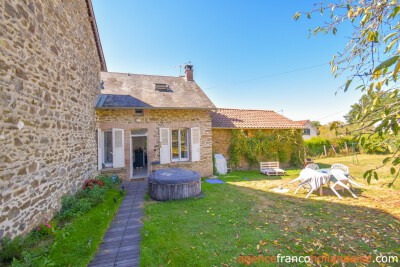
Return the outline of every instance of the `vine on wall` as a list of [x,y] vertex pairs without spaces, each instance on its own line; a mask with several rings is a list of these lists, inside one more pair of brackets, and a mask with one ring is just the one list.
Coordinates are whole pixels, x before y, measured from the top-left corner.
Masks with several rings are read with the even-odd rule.
[[259,130],[251,137],[247,137],[243,130],[233,130],[232,135],[230,149],[230,163],[234,166],[238,167],[242,157],[248,162],[250,166],[256,166],[261,161],[271,161],[288,162],[294,166],[301,166],[304,158],[304,143],[302,137],[302,130],[289,130],[274,130],[266,132]]

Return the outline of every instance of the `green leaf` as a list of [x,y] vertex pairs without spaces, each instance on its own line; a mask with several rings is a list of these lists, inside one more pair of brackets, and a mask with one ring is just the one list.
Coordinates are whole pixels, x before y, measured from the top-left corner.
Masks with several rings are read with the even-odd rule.
[[352,81],[352,79],[348,80],[347,79],[346,84],[344,90],[345,93],[349,88],[350,85]]
[[391,50],[394,44],[397,43],[398,39],[399,38],[396,38],[392,40],[388,45],[385,50],[385,54],[386,53]]
[[396,171],[397,170],[393,167],[391,167],[390,170],[391,175],[394,175]]
[[293,17],[293,20],[298,20],[300,18],[301,14],[300,12],[296,12]]
[[398,34],[397,32],[393,32],[393,33],[387,35],[383,40],[386,44],[387,40],[394,36]]
[[374,171],[373,174],[375,180],[378,180],[378,175],[376,171]]
[[311,19],[311,14],[309,13],[307,13],[307,18],[310,19]]
[[375,73],[385,68],[389,67],[397,62],[397,61],[400,57],[400,56],[394,56],[390,58],[378,65],[373,71],[373,73]]
[[384,158],[385,159],[381,162],[384,164],[386,164],[391,158],[392,157],[388,157]]
[[399,14],[400,10],[400,6],[396,6],[391,14],[389,14],[388,19],[391,18],[393,18]]
[[332,32],[335,36],[337,32],[337,28],[335,26],[332,30]]

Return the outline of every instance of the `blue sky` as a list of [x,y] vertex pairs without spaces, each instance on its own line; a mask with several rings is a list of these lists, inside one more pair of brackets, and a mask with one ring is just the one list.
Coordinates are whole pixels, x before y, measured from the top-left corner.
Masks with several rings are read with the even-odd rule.
[[346,77],[333,78],[328,64],[335,52],[342,51],[350,34],[349,28],[340,28],[336,36],[330,35],[308,38],[308,30],[322,24],[326,18],[317,14],[310,20],[304,18],[296,22],[291,19],[295,11],[307,11],[312,9],[314,1],[288,0],[272,1],[216,0],[212,1],[156,0],[114,1],[92,0],[102,44],[109,71],[178,76],[180,72],[179,66],[189,61],[194,65],[194,79],[214,103],[218,107],[274,110],[293,120],[309,119],[318,120],[324,123],[336,120],[343,120],[342,116],[347,113],[351,105],[358,101],[361,92],[337,92],[339,86],[344,83]]

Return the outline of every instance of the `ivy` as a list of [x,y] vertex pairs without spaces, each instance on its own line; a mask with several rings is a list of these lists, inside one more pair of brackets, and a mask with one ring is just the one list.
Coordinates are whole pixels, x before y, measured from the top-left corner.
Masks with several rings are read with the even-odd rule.
[[288,162],[292,165],[299,166],[302,164],[304,156],[304,143],[302,137],[302,130],[277,130],[267,131],[257,130],[252,136],[248,137],[243,130],[233,130],[232,132],[231,143],[229,152],[231,165],[235,167],[239,166],[239,164],[242,158],[246,160],[251,168],[258,165],[260,161],[271,161]]

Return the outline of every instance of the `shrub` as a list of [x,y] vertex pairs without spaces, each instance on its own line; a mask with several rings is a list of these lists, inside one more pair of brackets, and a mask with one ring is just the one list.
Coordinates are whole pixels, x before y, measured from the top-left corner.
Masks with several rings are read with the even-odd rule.
[[20,259],[23,251],[24,251],[25,247],[24,240],[21,236],[18,236],[12,240],[8,238],[7,237],[1,240],[0,247],[0,263],[6,263],[11,262],[14,258],[19,259]]
[[62,207],[59,215],[61,219],[69,219],[83,214],[87,212],[91,209],[92,205],[92,202],[87,198],[78,198],[74,196],[67,196],[62,199]]
[[105,196],[105,193],[107,189],[98,185],[96,185],[89,190],[84,190],[85,192],[85,197],[89,200],[92,205],[93,206],[94,206],[100,203],[104,200]]
[[115,181],[115,183],[112,178],[107,176],[100,176],[96,178],[102,182],[104,187],[108,189],[114,188],[116,184],[119,184],[121,182],[119,178],[118,177]]
[[252,136],[248,137],[243,130],[233,130],[232,135],[229,153],[231,166],[238,166],[242,157],[248,162],[250,166],[257,166],[260,161],[271,161],[289,162],[295,166],[299,166],[303,157],[304,145],[301,133],[299,130],[281,130],[263,131],[259,130],[254,132]]

